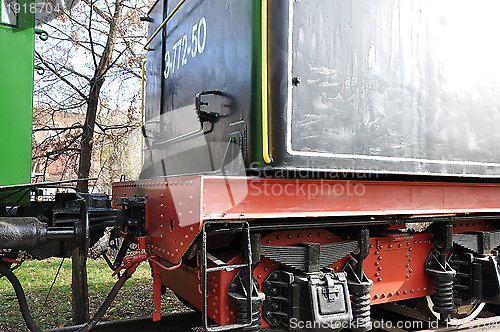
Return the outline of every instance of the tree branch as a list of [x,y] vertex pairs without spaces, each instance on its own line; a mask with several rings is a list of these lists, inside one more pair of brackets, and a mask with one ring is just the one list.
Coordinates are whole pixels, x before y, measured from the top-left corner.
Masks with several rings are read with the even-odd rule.
[[83,93],[75,86],[68,80],[58,73],[55,69],[50,67],[49,65],[37,51],[35,51],[35,53],[37,57],[47,69],[48,69],[55,75],[80,95],[83,99],[87,100],[87,96]]

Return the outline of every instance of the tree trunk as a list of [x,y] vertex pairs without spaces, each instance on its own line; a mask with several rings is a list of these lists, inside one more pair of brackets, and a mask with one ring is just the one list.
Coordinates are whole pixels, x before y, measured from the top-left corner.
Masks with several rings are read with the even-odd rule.
[[[90,174],[92,152],[93,146],[93,139],[96,116],[99,102],[99,96],[102,84],[104,83],[104,78],[98,78],[94,77],[91,81],[91,88],[87,104],[86,120],[84,125],[81,145],[80,160],[78,175],[79,179],[89,178]],[[88,181],[78,181],[77,188],[82,192],[88,192]]]
[[[110,28],[108,37],[105,48],[101,56],[100,61],[90,82],[90,91],[87,102],[87,110],[82,139],[78,175],[79,178],[88,178],[90,173],[92,150],[95,122],[98,108],[100,91],[105,79],[105,75],[112,64],[112,58],[115,44],[118,32],[118,27],[121,21],[121,15],[124,3],[124,0],[116,0],[115,5],[115,10],[112,22],[110,22]],[[86,262],[87,252],[81,252],[79,247],[73,252],[72,287],[72,312],[74,324],[81,324],[89,320],[89,313],[88,292]],[[88,181],[78,181],[77,188],[82,192],[88,192]],[[93,54],[94,58],[97,56]]]
[[90,318],[89,313],[88,286],[87,283],[86,258],[87,258],[86,252],[81,252],[79,247],[73,251],[72,260],[72,310],[73,324],[76,325],[88,322]]

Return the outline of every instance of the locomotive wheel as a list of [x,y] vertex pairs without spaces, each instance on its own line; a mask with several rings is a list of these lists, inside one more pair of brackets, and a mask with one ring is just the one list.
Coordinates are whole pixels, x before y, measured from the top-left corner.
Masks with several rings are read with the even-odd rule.
[[[481,311],[486,303],[478,300],[474,300],[469,304],[464,305],[457,308],[457,313],[450,315],[449,322],[448,324],[452,326],[458,326],[469,322],[476,318]],[[425,317],[433,321],[440,320],[440,314],[436,312],[432,309],[434,304],[430,296],[415,299],[415,300],[419,309]]]

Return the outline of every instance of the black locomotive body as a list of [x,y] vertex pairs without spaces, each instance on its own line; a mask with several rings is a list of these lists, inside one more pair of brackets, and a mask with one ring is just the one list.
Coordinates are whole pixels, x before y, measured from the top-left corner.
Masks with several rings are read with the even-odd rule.
[[[150,43],[146,67],[146,133],[149,146],[143,178],[168,175],[216,171],[235,153],[241,154],[245,169],[304,170],[326,172],[360,172],[374,174],[431,175],[458,177],[499,177],[500,161],[496,152],[500,139],[495,127],[499,120],[496,72],[499,68],[489,54],[494,54],[493,43],[486,43],[488,31],[497,25],[479,15],[468,15],[464,24],[462,17],[468,10],[469,4],[457,4],[452,12],[445,4],[428,1],[401,3],[394,1],[363,1],[359,2],[318,0],[290,1],[205,1],[184,2]],[[158,0],[151,11],[150,37],[178,3]]]

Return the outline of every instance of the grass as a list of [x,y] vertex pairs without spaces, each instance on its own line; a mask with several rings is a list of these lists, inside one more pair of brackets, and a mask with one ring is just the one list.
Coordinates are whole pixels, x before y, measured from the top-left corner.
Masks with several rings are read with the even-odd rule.
[[[25,291],[29,307],[36,323],[42,329],[47,329],[72,325],[71,312],[71,259],[64,259],[60,272],[49,296],[47,295],[62,259],[54,258],[41,261],[25,261],[15,272]],[[147,263],[142,263],[134,274],[125,284],[101,321],[105,321],[146,317],[151,317],[154,307],[152,296],[153,283],[150,268]],[[97,260],[88,259],[87,264],[89,294],[90,314],[92,318],[117,280],[117,277],[111,277],[112,272],[102,258]],[[28,331],[20,312],[16,296],[12,287],[6,278],[0,278],[0,331]],[[168,291],[162,298],[162,314],[186,311],[188,309],[180,303],[172,292]]]

